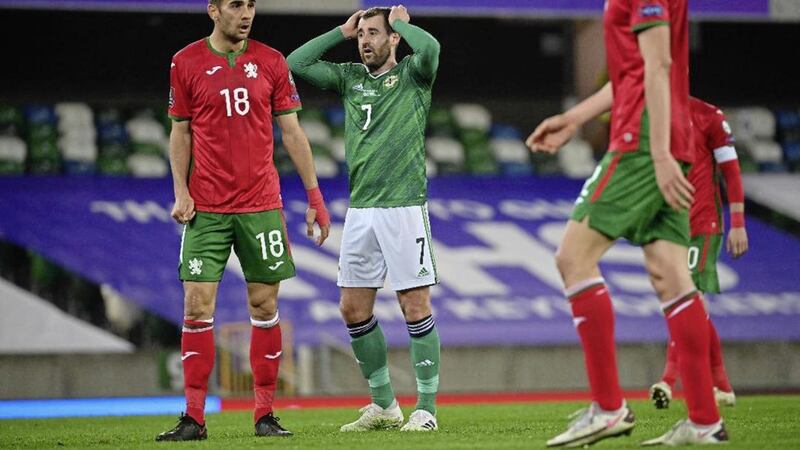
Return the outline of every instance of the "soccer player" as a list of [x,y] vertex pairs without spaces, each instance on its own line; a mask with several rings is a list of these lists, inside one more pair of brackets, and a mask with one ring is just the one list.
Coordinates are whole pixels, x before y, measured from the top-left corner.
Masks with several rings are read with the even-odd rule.
[[170,137],[170,159],[174,184],[175,204],[171,217],[184,226],[181,241],[179,273],[184,286],[184,319],[181,345],[185,384],[186,410],[176,427],[159,435],[158,441],[202,440],[207,438],[204,410],[208,381],[215,359],[213,320],[217,288],[233,246],[241,264],[247,284],[248,308],[252,325],[250,355],[255,397],[254,421],[256,436],[286,436],[292,434],[280,425],[272,410],[282,346],[277,300],[280,281],[293,277],[295,272],[283,217],[278,174],[273,162],[273,118],[282,130],[283,142],[296,167],[308,194],[309,208],[306,213],[307,233],[313,237],[315,221],[321,230],[315,242],[320,246],[329,234],[329,217],[317,181],[309,144],[296,115],[301,103],[284,58],[277,50],[248,38],[255,15],[255,0],[209,0],[208,13],[214,23],[212,35],[189,45],[174,55],[171,66],[169,114],[173,121]]
[[664,435],[644,444],[720,443],[728,439],[715,402],[709,360],[707,314],[701,294],[696,289],[686,265],[689,241],[689,214],[694,189],[683,174],[694,158],[689,108],[687,0],[607,0],[604,15],[604,31],[610,82],[590,97],[564,113],[547,119],[536,128],[526,142],[533,151],[554,152],[570,139],[578,127],[590,119],[611,109],[611,129],[609,150],[582,190],[555,257],[572,310],[574,324],[582,343],[593,402],[562,433],[547,441],[547,446],[585,446],[609,437],[631,434],[636,419],[621,394],[617,370],[614,337],[614,316],[610,294],[598,267],[599,259],[621,236],[644,249],[647,272],[660,301],[679,356],[679,369],[685,385],[689,419],[683,420]]
[[[357,362],[370,388],[372,402],[363,409],[359,420],[341,427],[341,431],[358,431],[398,427],[403,423],[403,415],[394,395],[387,363],[387,346],[380,326],[373,314],[377,288],[383,287],[387,272],[405,318],[411,342],[411,358],[416,377],[418,401],[402,431],[429,431],[437,429],[435,400],[439,382],[440,344],[431,309],[429,286],[438,283],[427,211],[424,134],[431,101],[431,90],[437,73],[440,45],[430,34],[411,24],[407,10],[402,5],[355,12],[344,24],[308,42],[289,55],[287,60],[293,72],[319,88],[336,91],[342,98],[346,113],[345,131],[346,155],[349,172],[350,203],[344,226],[339,264],[338,284],[341,288],[340,308]],[[320,59],[325,52],[339,43],[356,38],[362,64],[326,62]],[[414,53],[397,62],[396,49],[402,37],[410,46]]]
[[[689,180],[695,188],[695,200],[690,211],[691,239],[688,262],[695,284],[699,290],[705,293],[719,293],[720,289],[716,266],[716,262],[722,246],[723,220],[719,183],[721,174],[727,186],[727,196],[730,209],[730,225],[726,246],[728,252],[736,259],[748,250],[748,241],[744,220],[744,195],[737,155],[734,145],[734,137],[722,111],[717,107],[690,96],[690,106],[695,146],[695,159],[689,174]],[[735,395],[728,379],[723,363],[720,340],[714,325],[709,316],[710,357],[715,399],[719,405],[734,406]],[[667,408],[672,398],[672,390],[678,376],[678,358],[674,342],[670,340],[667,350],[667,360],[661,380],[650,387],[650,395],[657,409]]]

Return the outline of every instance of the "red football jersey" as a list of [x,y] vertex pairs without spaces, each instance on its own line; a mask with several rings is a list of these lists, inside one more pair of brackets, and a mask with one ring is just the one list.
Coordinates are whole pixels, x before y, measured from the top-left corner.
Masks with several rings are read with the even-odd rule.
[[225,54],[214,50],[207,38],[191,44],[175,54],[172,61],[170,79],[169,115],[176,120],[191,120],[192,140],[192,163],[189,182],[189,190],[198,211],[221,213],[242,213],[263,211],[282,207],[278,174],[273,161],[273,116],[293,112],[301,109],[301,103],[283,55],[266,45],[253,40],[245,40],[243,49],[238,52]]
[[695,188],[694,201],[690,212],[691,232],[692,236],[703,234],[717,234],[723,232],[722,215],[722,204],[720,194],[720,174],[717,164],[736,159],[737,155],[733,144],[735,140],[723,113],[719,108],[691,96],[690,101],[691,117],[693,124],[695,146],[696,154],[688,178]]
[[673,156],[680,161],[692,162],[694,152],[692,145],[688,103],[689,89],[687,0],[607,0],[604,15],[604,32],[607,55],[607,65],[614,94],[611,118],[610,150],[623,152],[636,150],[639,146],[640,130],[649,135],[649,129],[642,130],[642,120],[645,109],[644,76],[644,62],[639,50],[637,33],[654,26],[669,26],[670,30],[672,64],[670,77],[671,93],[671,128],[670,149]]

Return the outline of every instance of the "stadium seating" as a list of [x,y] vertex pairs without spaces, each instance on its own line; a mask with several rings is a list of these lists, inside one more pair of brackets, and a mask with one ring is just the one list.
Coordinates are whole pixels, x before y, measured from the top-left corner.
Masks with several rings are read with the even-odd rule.
[[500,173],[507,175],[512,175],[531,174],[531,168],[529,151],[521,140],[513,137],[496,137],[491,139],[490,144],[494,157],[498,162]]
[[593,152],[589,143],[579,137],[575,137],[562,148],[557,154],[558,162],[562,172],[568,177],[573,178],[588,178],[595,169],[596,163],[593,156]]
[[432,161],[436,166],[437,174],[460,173],[464,171],[465,155],[462,144],[458,141],[449,137],[430,137],[426,139],[426,147]]
[[[740,156],[744,153],[751,159],[755,169],[762,172],[781,172],[787,170],[783,160],[783,153],[781,147],[776,141],[776,118],[769,109],[762,107],[746,107],[727,111],[727,117],[737,140]],[[743,169],[753,169],[749,164],[745,164]]]
[[[93,107],[85,103],[68,102],[54,105],[35,104],[19,106],[0,104],[0,175],[52,174],[151,177],[169,176],[168,151],[169,119],[161,108],[143,108],[126,110],[110,107]],[[450,106],[434,105],[430,111],[426,142],[429,160],[425,163],[430,177],[457,173],[512,176],[535,174],[586,178],[594,171],[596,149],[578,135],[554,157],[528,152],[522,131],[514,125],[496,122],[487,108],[476,103],[457,103]],[[773,112],[765,107],[746,107],[725,110],[737,139],[742,170],[746,172],[765,172],[800,171],[800,110],[786,108]],[[300,120],[310,142],[318,175],[323,178],[334,177],[347,172],[344,138],[345,112],[341,105],[334,104],[319,108],[309,107],[300,112]],[[280,173],[292,173],[296,170],[283,145],[280,127],[274,126],[275,163]]]
[[16,136],[0,136],[0,175],[12,175],[23,174],[25,170],[25,162],[27,154],[27,145],[22,139]]
[[796,109],[783,109],[776,112],[777,126],[777,134],[782,146],[785,160],[788,167],[795,171],[800,171],[800,110]]

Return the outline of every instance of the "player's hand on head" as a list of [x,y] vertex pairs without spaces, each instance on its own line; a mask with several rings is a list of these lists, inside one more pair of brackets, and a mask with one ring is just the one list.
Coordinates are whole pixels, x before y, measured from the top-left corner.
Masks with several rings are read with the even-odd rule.
[[738,227],[729,229],[728,237],[726,243],[726,248],[729,254],[731,254],[734,258],[738,258],[748,251],[749,245],[747,233],[745,227]]
[[571,139],[577,130],[577,126],[568,120],[562,113],[548,118],[539,124],[527,139],[525,143],[531,151],[536,152],[554,153]]
[[192,220],[196,213],[194,199],[187,193],[177,196],[170,216],[180,224],[185,224]]
[[670,155],[660,159],[654,159],[654,166],[657,184],[667,203],[676,211],[683,209],[690,209],[694,200],[693,195],[695,189],[684,175],[678,162]]
[[358,23],[360,19],[364,12],[363,10],[358,10],[351,15],[344,24],[339,27],[343,35],[347,39],[352,39],[357,37]]
[[407,23],[410,21],[410,16],[406,8],[401,4],[400,5],[392,6],[390,11],[389,18],[389,24],[393,24],[395,20],[400,20]]

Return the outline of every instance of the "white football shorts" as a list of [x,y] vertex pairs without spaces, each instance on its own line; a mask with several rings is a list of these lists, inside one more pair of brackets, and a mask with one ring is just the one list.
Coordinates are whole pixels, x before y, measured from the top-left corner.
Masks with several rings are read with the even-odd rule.
[[387,273],[392,290],[397,291],[438,284],[438,277],[431,242],[431,237],[427,205],[386,208],[349,208],[346,215],[342,239],[339,263],[338,287],[354,287],[383,288]]

